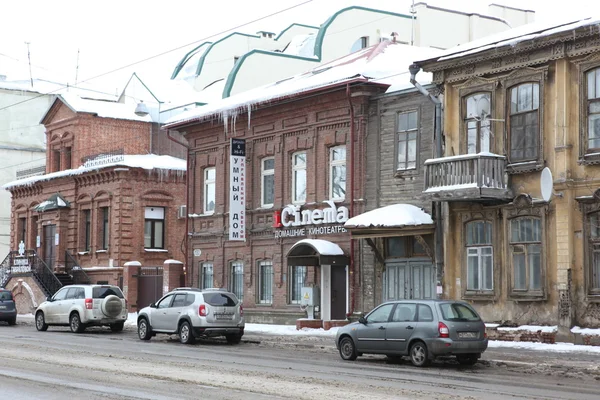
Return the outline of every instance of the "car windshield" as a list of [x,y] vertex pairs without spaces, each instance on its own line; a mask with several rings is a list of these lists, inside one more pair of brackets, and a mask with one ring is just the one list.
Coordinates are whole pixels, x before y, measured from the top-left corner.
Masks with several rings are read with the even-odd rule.
[[111,286],[104,286],[100,287],[94,287],[93,290],[93,298],[100,299],[106,298],[106,297],[110,295],[114,295],[120,298],[124,298],[122,291],[117,287]]
[[442,313],[444,319],[448,321],[479,321],[480,319],[477,313],[473,309],[466,305],[461,303],[443,303],[439,306]]
[[234,295],[225,293],[203,293],[204,300],[211,306],[222,306],[231,307],[235,306],[238,302]]
[[8,291],[0,291],[0,300],[3,301],[8,300],[12,300],[12,293]]

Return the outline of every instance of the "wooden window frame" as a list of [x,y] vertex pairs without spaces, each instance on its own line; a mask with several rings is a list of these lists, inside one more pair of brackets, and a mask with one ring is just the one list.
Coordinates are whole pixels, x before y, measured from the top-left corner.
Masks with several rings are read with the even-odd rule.
[[[600,213],[600,190],[597,190],[591,198],[579,199],[580,206],[580,210],[582,214],[583,222],[583,257],[584,261],[583,265],[584,277],[584,294],[587,301],[596,303],[600,303],[600,288],[594,288],[592,282],[593,267],[591,231],[589,224],[589,219],[593,214]],[[600,236],[595,242],[600,243]]]
[[[328,188],[329,195],[329,199],[338,202],[344,201],[345,195],[342,197],[334,197],[333,190],[333,171],[335,167],[344,166],[347,175],[347,157],[348,156],[347,151],[346,144],[334,146],[329,148],[329,190]],[[333,160],[333,153],[335,149],[339,149],[344,147],[345,157],[343,160]],[[346,186],[347,176],[346,176],[344,180],[344,192],[346,192]]]
[[[395,113],[394,130],[394,153],[393,168],[396,177],[403,176],[417,175],[419,173],[420,165],[420,157],[421,121],[421,111],[420,107],[401,110]],[[399,148],[399,138],[402,133],[407,135],[414,130],[400,131],[399,120],[400,115],[405,114],[409,114],[412,113],[417,113],[417,120],[415,132],[416,133],[415,166],[414,168],[410,168],[400,169],[398,166]],[[405,141],[408,145],[408,140]]]
[[600,62],[596,60],[590,60],[592,61],[583,62],[578,65],[579,69],[579,96],[580,100],[579,109],[579,113],[580,117],[579,122],[580,129],[579,150],[579,164],[590,165],[600,164],[600,148],[589,149],[589,128],[588,121],[590,104],[600,102],[600,97],[593,99],[588,99],[588,83],[587,74],[592,71],[600,69]]

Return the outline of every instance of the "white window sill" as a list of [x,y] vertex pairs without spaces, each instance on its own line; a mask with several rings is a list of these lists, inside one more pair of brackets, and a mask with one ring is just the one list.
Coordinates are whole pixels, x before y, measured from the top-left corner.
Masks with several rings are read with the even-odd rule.
[[103,249],[101,250],[97,250],[96,253],[107,253],[108,251],[107,249]]
[[260,205],[262,206],[258,208],[258,210],[262,210],[273,209],[274,205],[272,204],[268,204],[270,205]]
[[81,251],[76,254],[80,255],[88,255],[89,253],[89,251]]
[[147,252],[161,252],[165,253],[169,251],[170,250],[164,249],[153,249],[145,248],[144,251]]

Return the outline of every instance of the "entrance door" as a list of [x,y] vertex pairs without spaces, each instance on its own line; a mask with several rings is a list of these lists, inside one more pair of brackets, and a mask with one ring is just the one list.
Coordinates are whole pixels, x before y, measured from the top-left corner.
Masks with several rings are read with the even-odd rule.
[[348,267],[331,266],[331,320],[341,320],[346,319],[346,268]]
[[434,287],[433,264],[428,260],[412,260],[396,260],[392,262],[387,262],[384,277],[384,286],[383,301],[406,299],[430,299],[434,298]]
[[52,270],[54,266],[56,255],[55,245],[55,241],[56,225],[47,225],[43,227],[43,241],[44,257],[44,261],[48,267]]

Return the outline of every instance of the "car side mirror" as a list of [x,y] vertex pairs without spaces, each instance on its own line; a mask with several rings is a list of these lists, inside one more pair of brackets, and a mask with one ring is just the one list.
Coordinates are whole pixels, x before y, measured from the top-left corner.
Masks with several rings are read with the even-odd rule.
[[52,302],[52,297],[50,296],[48,296],[46,300],[49,302]]
[[365,317],[364,316],[360,316],[362,317],[359,317],[358,322],[362,324],[367,325],[367,321]]
[[156,304],[154,302],[150,304],[149,307],[152,308],[156,308]]

